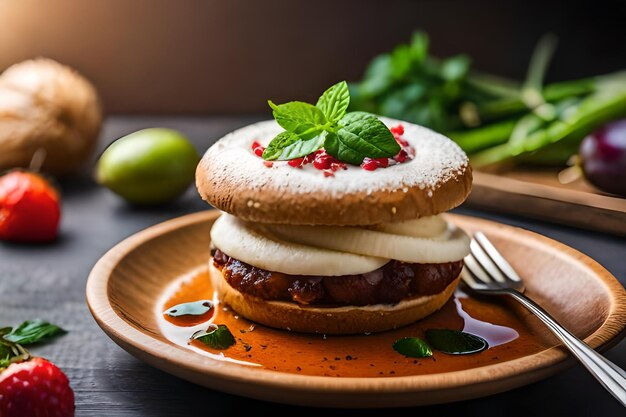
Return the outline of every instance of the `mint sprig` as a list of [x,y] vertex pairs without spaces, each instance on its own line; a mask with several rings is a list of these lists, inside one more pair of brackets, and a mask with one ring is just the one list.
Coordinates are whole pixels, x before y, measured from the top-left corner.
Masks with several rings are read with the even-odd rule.
[[323,147],[332,156],[341,161],[359,165],[365,157],[374,158],[392,157],[400,151],[400,147],[387,127],[373,114],[362,112],[346,113],[350,100],[347,82],[343,81],[332,86],[324,92],[315,105],[297,101],[277,105],[268,100],[276,122],[286,130],[277,135],[269,144],[262,155],[265,160],[288,160],[306,156]]

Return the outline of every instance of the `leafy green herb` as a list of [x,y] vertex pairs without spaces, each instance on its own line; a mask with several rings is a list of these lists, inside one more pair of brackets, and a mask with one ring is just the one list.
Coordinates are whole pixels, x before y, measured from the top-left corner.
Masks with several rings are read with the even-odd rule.
[[308,103],[296,101],[290,102],[284,104],[276,105],[271,100],[267,102],[273,110],[273,115],[278,124],[287,131],[294,133],[304,140],[310,139],[316,136],[325,130],[327,122],[326,118],[320,109]]
[[315,107],[319,108],[326,117],[326,119],[332,122],[337,122],[345,115],[350,101],[350,95],[346,81],[342,81],[334,85],[327,89],[318,100]]
[[478,336],[460,331],[445,329],[430,329],[426,331],[426,338],[429,344],[435,349],[444,353],[457,355],[464,354],[468,354],[480,352],[488,348],[488,344],[486,340]]
[[226,325],[221,324],[219,325],[211,325],[207,331],[202,331],[198,332],[191,337],[195,340],[198,340],[211,348],[221,350],[226,349],[236,343],[235,338]]
[[373,114],[362,112],[345,113],[351,100],[347,82],[343,81],[328,88],[318,100],[315,106],[301,102],[291,102],[279,105],[268,101],[276,120],[286,131],[279,134],[269,143],[262,156],[267,160],[287,160],[305,156],[323,147],[329,154],[342,161],[359,165],[365,157],[375,158],[392,157],[400,151],[400,147],[387,127]]
[[16,328],[2,337],[11,342],[24,345],[37,343],[56,336],[61,335],[67,332],[58,326],[42,320],[30,320],[24,322]]
[[432,351],[429,346],[424,340],[414,337],[405,337],[396,341],[393,345],[393,349],[404,356],[418,358],[432,357]]
[[582,139],[603,124],[626,116],[626,71],[576,80],[544,84],[545,75],[556,46],[556,39],[548,34],[539,41],[530,59],[526,80],[521,82],[471,70],[469,57],[462,55],[439,59],[428,54],[429,40],[424,32],[416,32],[408,44],[396,46],[390,51],[374,58],[365,70],[362,81],[349,85],[351,98],[349,110],[362,110],[420,124],[445,133],[454,140],[469,154],[471,163],[475,167],[497,164],[506,161],[540,165],[564,165],[577,150]]
[[326,134],[324,132],[315,138],[308,140],[303,140],[296,133],[284,131],[275,137],[264,151],[262,156],[266,160],[288,160],[305,156],[319,149],[323,146]]
[[336,135],[329,135],[325,143],[325,148],[329,154],[340,160],[354,164],[360,164],[365,157],[377,158],[392,157],[400,151],[400,147],[387,127],[377,118],[371,114],[363,112],[353,112],[347,114],[341,121],[342,127],[337,131]]
[[166,310],[163,314],[167,315],[171,317],[177,317],[187,315],[202,315],[206,313],[213,307],[213,303],[209,300],[199,300],[199,301],[184,303],[174,306]]

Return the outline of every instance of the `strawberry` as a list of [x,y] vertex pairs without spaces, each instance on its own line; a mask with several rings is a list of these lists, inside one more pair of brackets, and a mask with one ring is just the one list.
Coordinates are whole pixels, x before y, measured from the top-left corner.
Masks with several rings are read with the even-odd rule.
[[8,173],[0,177],[0,239],[25,242],[43,242],[50,241],[56,238],[60,219],[60,209],[59,196],[55,189],[41,176],[35,173],[16,170]]
[[34,358],[24,362],[13,363],[0,373],[0,416],[5,417],[74,417],[74,394],[69,384],[67,376],[54,364],[42,358]]

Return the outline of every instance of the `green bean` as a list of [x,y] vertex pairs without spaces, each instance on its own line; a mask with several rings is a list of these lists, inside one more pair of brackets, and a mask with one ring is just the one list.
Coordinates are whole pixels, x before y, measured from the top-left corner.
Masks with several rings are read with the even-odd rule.
[[447,132],[446,135],[452,139],[467,153],[472,153],[493,146],[504,143],[508,140],[517,122],[516,118],[499,122],[492,123],[482,127],[469,130],[452,132]]
[[[570,97],[580,96],[592,93],[596,91],[597,86],[595,78],[589,78],[580,80],[551,84],[547,85],[543,91],[544,99],[548,102],[555,102]],[[527,112],[528,108],[521,98],[513,98],[490,101],[481,104],[477,104],[477,112],[482,121],[487,121]]]
[[524,141],[508,142],[479,152],[471,156],[472,163],[475,167],[490,165],[533,152],[551,144],[567,139],[578,141],[606,122],[617,118],[626,116],[626,91],[621,90],[610,93],[604,91],[591,95],[582,100],[578,105],[563,113],[560,119],[551,123],[546,127],[531,134]]

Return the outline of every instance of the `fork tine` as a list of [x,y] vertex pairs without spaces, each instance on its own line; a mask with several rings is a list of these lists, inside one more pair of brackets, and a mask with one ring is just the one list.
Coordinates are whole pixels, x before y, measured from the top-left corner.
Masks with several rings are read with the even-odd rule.
[[523,282],[519,276],[513,268],[505,259],[495,247],[482,232],[477,232],[474,234],[474,238],[480,245],[489,256],[493,262],[506,277],[512,281],[519,282]]
[[493,282],[492,278],[489,275],[482,267],[474,257],[472,253],[464,258],[464,266],[471,273],[473,277],[485,284],[489,284]]
[[475,277],[469,269],[465,266],[464,266],[461,273],[461,278],[465,284],[469,286],[471,288],[476,290],[485,289],[486,285],[475,278]]
[[470,246],[470,250],[473,256],[483,269],[486,272],[492,277],[492,279],[500,283],[506,283],[506,280],[497,266],[476,240],[472,239]]

